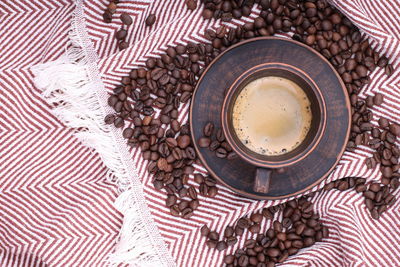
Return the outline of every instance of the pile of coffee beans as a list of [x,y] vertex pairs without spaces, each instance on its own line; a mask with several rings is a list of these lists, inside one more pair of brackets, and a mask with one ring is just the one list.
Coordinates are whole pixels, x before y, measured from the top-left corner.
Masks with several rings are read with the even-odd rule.
[[398,188],[399,184],[398,178],[393,178],[391,183],[387,185],[375,182],[371,183],[368,186],[366,183],[366,179],[357,177],[347,177],[329,183],[324,186],[324,190],[330,190],[334,188],[338,190],[343,191],[350,189],[354,189],[357,193],[362,193],[365,199],[365,204],[367,208],[371,213],[371,217],[374,219],[378,219],[383,212],[387,210],[389,206],[393,204],[396,200],[393,191]]
[[[302,197],[277,206],[265,208],[260,212],[253,213],[245,217],[240,218],[233,226],[227,226],[222,234],[210,230],[205,224],[201,229],[201,235],[207,238],[206,243],[208,247],[217,249],[219,251],[225,250],[229,246],[236,244],[239,237],[243,235],[246,230],[253,234],[255,238],[251,238],[246,240],[243,248],[237,249],[234,254],[225,256],[224,263],[228,266],[273,266],[286,260],[290,255],[294,255],[302,248],[311,246],[316,242],[321,241],[329,236],[328,228],[324,227],[319,220],[318,214],[314,213],[312,203],[306,197]],[[261,224],[263,220],[268,220],[273,221],[272,226],[268,229],[261,229]],[[282,218],[279,220],[274,218]]]
[[[194,163],[199,164],[197,157],[190,135],[189,124],[181,125],[178,120],[178,111],[182,103],[186,103],[190,100],[197,80],[204,70],[204,66],[208,64],[220,53],[209,44],[195,44],[191,43],[185,46],[181,45],[169,48],[160,58],[151,58],[146,61],[145,66],[132,70],[128,76],[122,78],[120,85],[116,87],[108,100],[108,104],[114,108],[115,114],[106,115],[105,122],[119,128],[124,128],[123,135],[130,147],[140,147],[144,159],[149,161],[148,168],[149,173],[153,174],[153,182],[156,189],[163,190],[167,193],[166,206],[170,208],[171,214],[185,218],[189,218],[197,208],[199,204],[197,194],[214,198],[218,191],[215,179],[209,176],[205,177],[199,173],[195,174]],[[188,180],[190,175],[194,175],[194,180],[199,186],[189,185]]]
[[267,1],[262,1],[246,0],[248,1],[240,0],[199,0],[204,5],[204,9],[201,15],[206,19],[210,19],[212,18],[217,19],[221,19],[221,21],[228,22],[234,18],[239,20],[243,16],[248,16],[251,14],[251,10],[255,2],[261,3],[262,2],[269,2]]
[[203,132],[204,136],[199,138],[198,143],[199,147],[204,148],[208,147],[210,151],[214,151],[216,156],[219,158],[223,158],[232,159],[237,158],[237,154],[234,152],[229,144],[226,140],[223,132],[221,128],[214,130],[214,125],[212,122],[208,122],[204,127]]

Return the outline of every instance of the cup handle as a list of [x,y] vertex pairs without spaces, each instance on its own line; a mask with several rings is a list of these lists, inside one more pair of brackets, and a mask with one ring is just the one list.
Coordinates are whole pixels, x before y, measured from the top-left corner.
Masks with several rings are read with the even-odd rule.
[[256,171],[255,180],[253,188],[254,191],[260,193],[266,193],[269,191],[272,169],[262,168],[257,168]]

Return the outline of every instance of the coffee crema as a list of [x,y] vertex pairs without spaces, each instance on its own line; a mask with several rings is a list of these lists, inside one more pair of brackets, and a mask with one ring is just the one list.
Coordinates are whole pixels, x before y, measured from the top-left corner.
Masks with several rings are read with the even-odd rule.
[[312,117],[310,102],[305,92],[294,82],[286,78],[271,76],[260,78],[251,82],[242,89],[234,103],[232,116],[233,120],[233,126],[239,139],[246,147],[255,152],[264,155],[272,156],[285,154],[293,150],[301,144],[305,138],[310,128]]

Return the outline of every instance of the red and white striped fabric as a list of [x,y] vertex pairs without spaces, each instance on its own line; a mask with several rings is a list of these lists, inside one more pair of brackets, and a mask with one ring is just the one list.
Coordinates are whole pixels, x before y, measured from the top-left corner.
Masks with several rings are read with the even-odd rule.
[[[106,170],[99,155],[82,145],[74,136],[75,130],[67,127],[53,115],[49,104],[44,101],[32,83],[33,77],[30,66],[54,60],[63,54],[74,5],[67,1],[15,1],[7,0],[0,3],[1,30],[0,93],[0,266],[104,266],[107,254],[113,252],[119,228],[123,227],[117,248],[123,245],[124,234],[133,231],[112,204],[117,196],[116,188],[105,181]],[[122,52],[117,51],[114,33],[120,26],[116,20],[111,24],[102,23],[102,14],[107,0],[84,1],[82,8],[87,35],[98,58],[96,62],[101,81],[107,90],[111,90],[131,68],[142,65],[148,57],[157,56],[169,45],[194,41],[206,41],[202,36],[204,29],[218,27],[220,22],[202,20],[199,9],[191,13],[185,7],[184,0],[125,0],[118,4],[117,16],[122,12],[130,13],[134,21],[128,32],[130,47]],[[372,219],[366,209],[361,196],[353,191],[340,192],[332,190],[317,194],[314,198],[315,208],[330,231],[330,237],[289,258],[282,266],[400,266],[400,231],[400,204],[399,200],[377,221]],[[171,216],[164,204],[166,196],[152,187],[151,178],[145,170],[146,163],[135,149],[127,160],[138,172],[151,218],[159,230],[153,233],[155,249],[160,257],[172,258],[177,266],[220,266],[224,255],[235,250],[251,235],[246,233],[236,245],[223,252],[208,249],[200,235],[200,228],[204,223],[219,232],[240,217],[257,209],[280,203],[245,199],[220,186],[217,198],[200,198],[201,205],[189,221]],[[400,123],[400,49],[398,37],[400,33],[400,1],[349,0],[343,1],[335,0],[334,4],[358,26],[362,29],[380,53],[391,59],[396,71],[389,79],[380,68],[372,74],[372,83],[362,90],[363,97],[379,92],[385,94],[386,103],[374,110],[375,118],[382,115]],[[370,180],[380,180],[380,172],[365,169],[363,161],[372,152],[366,147],[362,147],[354,153],[346,153],[328,181],[351,175],[366,177]],[[151,28],[143,26],[148,13],[156,13],[157,23]],[[187,120],[187,105],[180,114],[181,121]],[[234,23],[239,24],[254,17],[258,10],[254,8],[252,17]],[[399,189],[396,193],[398,200],[400,196]],[[161,249],[165,244],[168,250]],[[263,228],[269,227],[269,221]],[[121,138],[121,131],[116,131]]]

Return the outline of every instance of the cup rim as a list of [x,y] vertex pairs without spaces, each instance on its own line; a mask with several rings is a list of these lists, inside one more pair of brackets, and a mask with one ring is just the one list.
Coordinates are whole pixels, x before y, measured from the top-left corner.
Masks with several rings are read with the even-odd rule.
[[[283,168],[294,164],[305,158],[311,153],[312,153],[321,140],[326,128],[327,113],[325,100],[320,89],[312,79],[303,71],[295,66],[279,62],[269,62],[254,66],[243,73],[235,80],[229,88],[224,98],[221,115],[222,130],[223,130],[226,140],[235,152],[244,160],[255,166],[266,168]],[[238,87],[251,76],[268,69],[281,69],[292,73],[305,81],[310,86],[312,91],[316,95],[321,113],[321,120],[318,126],[317,132],[308,146],[304,150],[292,157],[287,159],[277,161],[265,160],[251,155],[245,152],[237,142],[234,137],[235,133],[229,130],[228,111],[234,100],[233,97],[235,94]]]

